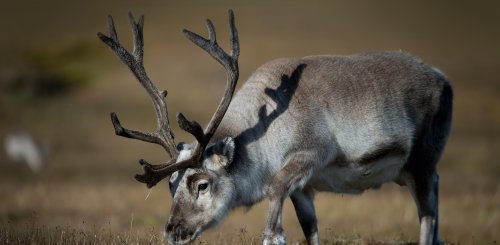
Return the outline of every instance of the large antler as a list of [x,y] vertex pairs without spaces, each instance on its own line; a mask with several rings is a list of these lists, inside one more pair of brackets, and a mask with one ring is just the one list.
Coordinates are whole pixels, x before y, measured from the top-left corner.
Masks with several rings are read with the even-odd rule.
[[132,71],[137,78],[150,94],[157,113],[159,128],[157,132],[150,134],[124,129],[120,124],[115,114],[111,114],[116,133],[121,136],[139,139],[149,142],[160,144],[168,151],[172,158],[169,162],[159,165],[152,165],[141,159],[139,163],[143,166],[144,174],[134,176],[137,180],[147,184],[148,188],[152,187],[162,180],[178,170],[194,167],[200,167],[202,154],[223,118],[227,110],[233,95],[239,75],[238,62],[239,50],[239,43],[232,10],[229,10],[229,18],[231,51],[228,55],[217,43],[215,30],[211,21],[207,19],[207,25],[209,36],[208,40],[188,30],[183,30],[185,36],[208,53],[222,65],[226,69],[227,75],[227,82],[224,95],[209,123],[204,131],[198,122],[187,120],[181,112],[177,116],[177,121],[181,129],[185,130],[194,136],[198,142],[190,158],[183,160],[179,162],[175,162],[178,155],[178,150],[169,146],[175,146],[173,139],[173,135],[168,124],[168,115],[165,102],[163,99],[166,95],[166,91],[160,92],[156,89],[150,80],[147,76],[142,63],[143,47],[143,39],[142,35],[143,23],[142,15],[138,23],[135,22],[131,14],[129,14],[134,36],[134,55],[131,55],[119,44],[112,18],[109,16],[109,28],[111,37],[107,37],[99,32],[98,35],[102,41],[109,45],[121,59]]
[[[231,47],[231,51],[228,55],[217,43],[215,30],[212,22],[208,19],[206,20],[209,37],[209,40],[206,39],[188,30],[183,30],[185,36],[198,46],[207,52],[225,68],[227,75],[227,80],[225,92],[219,104],[208,125],[204,131],[204,135],[202,140],[198,139],[203,137],[198,137],[194,134],[198,141],[198,145],[195,149],[194,157],[200,158],[202,153],[217,129],[228,108],[234,92],[239,75],[238,60],[240,51],[239,46],[239,42],[234,20],[234,15],[231,9],[229,12],[230,37]],[[177,118],[181,128],[189,132],[193,131],[200,132],[201,128],[198,123],[187,121],[184,116],[180,113]]]
[[181,161],[176,163],[160,165],[152,165],[144,161],[140,162],[144,170],[144,174],[135,176],[137,180],[146,184],[150,188],[166,177],[179,170],[194,167],[200,167],[202,154],[223,118],[228,108],[234,92],[239,75],[238,62],[239,50],[239,42],[233,14],[232,10],[229,10],[229,21],[230,33],[231,51],[229,55],[219,46],[216,40],[216,35],[214,27],[211,21],[207,19],[207,25],[209,36],[208,40],[188,30],[183,30],[185,36],[198,46],[207,52],[225,68],[227,75],[227,82],[224,95],[219,104],[206,129],[203,131],[199,123],[187,120],[181,112],[177,116],[177,120],[181,128],[194,136],[198,142],[190,158]]
[[151,97],[156,112],[158,127],[155,133],[147,133],[123,128],[115,112],[111,113],[111,118],[116,134],[124,137],[136,139],[161,145],[165,149],[172,159],[176,159],[179,153],[176,148],[174,140],[174,135],[169,125],[168,114],[166,104],[164,99],[167,94],[167,90],[159,91],[148,77],[143,64],[143,58],[144,48],[143,35],[144,15],[140,17],[137,23],[132,15],[129,11],[129,20],[133,34],[133,50],[132,54],[125,49],[119,42],[112,17],[108,15],[108,27],[110,35],[109,37],[99,32],[98,37],[114,51],[124,64],[128,66],[134,75]]

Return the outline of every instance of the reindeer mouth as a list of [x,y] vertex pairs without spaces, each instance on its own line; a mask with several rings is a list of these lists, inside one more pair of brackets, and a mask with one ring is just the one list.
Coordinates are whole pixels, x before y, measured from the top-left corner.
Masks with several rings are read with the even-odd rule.
[[171,240],[167,238],[168,244],[177,245],[182,245],[190,243],[191,242],[195,240],[191,238],[190,238],[182,240]]
[[165,232],[164,233],[164,237],[168,244],[177,245],[183,245],[192,242],[197,239],[197,237],[201,234],[201,230],[199,227],[196,231],[189,236],[184,236],[184,234],[190,234],[188,233],[177,232],[177,234],[169,234]]

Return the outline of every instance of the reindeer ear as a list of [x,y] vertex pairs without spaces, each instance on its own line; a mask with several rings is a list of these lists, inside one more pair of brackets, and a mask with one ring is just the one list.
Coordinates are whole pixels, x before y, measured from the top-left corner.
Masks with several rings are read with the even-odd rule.
[[211,147],[208,152],[207,158],[205,162],[205,166],[206,168],[215,170],[228,167],[234,160],[235,144],[233,137],[227,137],[220,141]]
[[227,165],[231,164],[234,159],[235,147],[235,142],[233,138],[231,137],[226,137],[222,142],[219,154],[224,155],[227,159],[228,163]]

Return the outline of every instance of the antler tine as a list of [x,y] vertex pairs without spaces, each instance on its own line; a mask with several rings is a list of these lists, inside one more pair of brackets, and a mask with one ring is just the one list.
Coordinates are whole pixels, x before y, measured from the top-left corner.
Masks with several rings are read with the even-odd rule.
[[138,181],[146,184],[148,188],[152,188],[154,186],[159,182],[173,173],[180,170],[185,169],[192,167],[196,167],[198,165],[194,161],[188,160],[183,161],[176,163],[174,158],[168,162],[164,164],[154,165],[150,164],[141,158],[140,163],[143,168],[144,174],[135,174],[135,179]]
[[129,22],[132,28],[133,36],[133,55],[136,60],[138,64],[143,64],[143,58],[144,48],[143,37],[144,15],[141,15],[138,22],[136,24],[133,14],[130,12],[128,13],[129,17]]
[[229,17],[230,31],[230,35],[231,47],[232,49],[230,54],[233,58],[237,60],[239,56],[240,52],[239,40],[236,27],[235,25],[234,14],[232,10],[229,10]]
[[[216,40],[216,32],[211,20],[207,19],[206,23],[208,31],[209,39],[206,39],[197,34],[185,29],[184,28],[183,32],[188,39],[211,55],[215,59],[222,65],[227,69],[231,69],[233,64],[238,61],[237,60],[239,53],[239,46],[237,33],[236,28],[234,22],[234,15],[232,11],[233,10],[229,10],[229,20],[230,26],[231,42],[232,48],[231,55],[228,55],[218,44]],[[236,49],[236,52],[233,51]]]
[[154,106],[157,118],[158,127],[157,131],[150,133],[146,133],[127,129],[122,126],[116,114],[112,112],[111,118],[116,134],[123,137],[131,138],[161,145],[173,159],[177,158],[178,154],[174,140],[174,136],[169,125],[167,106],[164,99],[167,95],[167,91],[159,91],[148,77],[143,64],[143,56],[144,50],[143,33],[144,17],[142,14],[137,23],[132,15],[129,11],[129,20],[133,35],[133,50],[131,55],[120,43],[117,35],[113,19],[111,15],[108,16],[108,27],[110,35],[109,37],[99,32],[97,35],[103,42],[109,46],[125,65],[127,65],[141,85],[142,85],[150,96]]
[[199,143],[204,144],[205,142],[205,135],[202,128],[198,122],[194,121],[190,121],[187,119],[185,117],[182,113],[178,113],[177,116],[177,121],[179,125],[180,128],[194,136]]

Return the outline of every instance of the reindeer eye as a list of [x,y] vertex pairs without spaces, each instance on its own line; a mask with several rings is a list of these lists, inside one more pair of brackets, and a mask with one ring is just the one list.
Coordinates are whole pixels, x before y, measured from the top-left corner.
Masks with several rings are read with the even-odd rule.
[[198,187],[198,192],[203,192],[207,190],[208,188],[208,184],[209,186],[208,182],[203,182],[199,184]]

